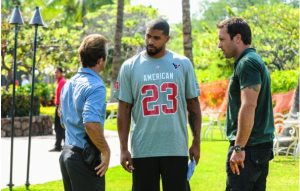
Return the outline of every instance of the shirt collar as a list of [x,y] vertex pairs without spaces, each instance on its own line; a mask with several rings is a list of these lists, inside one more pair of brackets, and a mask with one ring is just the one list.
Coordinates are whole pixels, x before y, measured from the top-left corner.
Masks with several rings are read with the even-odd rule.
[[90,74],[99,79],[100,81],[101,79],[98,74],[97,74],[92,70],[89,68],[85,68],[81,67],[80,69],[79,67],[78,73],[85,73]]
[[57,83],[61,81],[63,78],[64,80],[63,76],[61,77],[58,79],[57,78]]
[[238,63],[247,53],[252,52],[256,52],[256,49],[252,48],[248,48],[244,50],[240,55],[234,62],[234,67],[236,67]]

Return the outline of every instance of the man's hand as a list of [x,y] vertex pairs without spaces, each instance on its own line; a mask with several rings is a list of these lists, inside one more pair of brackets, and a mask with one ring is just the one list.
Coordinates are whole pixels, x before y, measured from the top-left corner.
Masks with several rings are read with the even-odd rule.
[[193,159],[193,157],[197,165],[200,158],[200,142],[196,143],[198,142],[193,141],[193,143],[189,150],[190,160],[192,161]]
[[101,156],[101,161],[100,165],[99,165],[94,169],[99,171],[97,171],[97,175],[101,174],[100,175],[100,177],[104,176],[109,167],[110,157],[110,155],[107,156],[103,154]]
[[120,160],[121,164],[125,170],[129,172],[130,173],[132,173],[132,169],[133,171],[134,169],[132,165],[131,155],[129,151],[128,150],[126,151],[121,151],[121,155]]
[[84,124],[85,126],[86,131],[90,138],[93,143],[102,154],[101,155],[101,164],[94,169],[97,170],[97,175],[101,174],[100,175],[101,178],[106,172],[108,168],[110,159],[110,149],[106,141],[103,133],[103,129],[101,123],[97,122],[88,122]]
[[239,174],[240,176],[240,172],[238,167],[239,165],[243,168],[244,168],[245,152],[246,151],[242,151],[238,153],[235,151],[233,151],[233,152],[230,159],[230,167],[234,175],[236,172],[238,176]]

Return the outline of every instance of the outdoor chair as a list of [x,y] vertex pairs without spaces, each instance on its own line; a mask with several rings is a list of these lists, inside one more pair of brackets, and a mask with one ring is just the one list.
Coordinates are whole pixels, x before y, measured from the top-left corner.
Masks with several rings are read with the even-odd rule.
[[[209,122],[207,123],[202,123],[202,134],[203,132],[202,138],[208,139],[208,135],[210,131],[211,135],[211,139],[213,140],[213,131],[214,129],[218,129],[220,131],[222,139],[226,139],[226,135],[225,134],[223,126],[222,128],[221,120],[224,115],[226,115],[226,112],[210,111],[212,112],[207,111],[207,112],[206,111],[202,112],[203,117],[204,116],[208,116],[209,120]],[[205,128],[207,125],[207,127],[204,131],[204,126]]]
[[[274,114],[275,132],[274,131],[275,136],[274,140],[273,149],[274,155],[278,157],[280,153],[284,153],[286,156],[290,155],[294,155],[296,154],[297,144],[299,140],[299,132],[298,127],[295,126],[290,124],[285,124],[285,120],[287,120],[289,114],[285,114],[278,113]],[[281,132],[286,131],[286,134]]]

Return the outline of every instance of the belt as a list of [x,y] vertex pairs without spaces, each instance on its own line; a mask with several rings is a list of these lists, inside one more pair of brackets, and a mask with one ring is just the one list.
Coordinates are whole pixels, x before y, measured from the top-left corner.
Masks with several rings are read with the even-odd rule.
[[82,153],[83,149],[79,147],[70,145],[64,145],[64,151],[65,149],[70,150],[76,152]]

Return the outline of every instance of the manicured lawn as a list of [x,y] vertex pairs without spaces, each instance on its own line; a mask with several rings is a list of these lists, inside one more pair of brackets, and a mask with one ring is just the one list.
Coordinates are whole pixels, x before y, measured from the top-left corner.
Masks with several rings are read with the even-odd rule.
[[[220,133],[216,129],[214,132],[214,141],[211,141],[210,136],[208,140],[202,140],[201,147],[201,157],[198,165],[190,182],[191,188],[194,191],[199,191],[203,190],[208,191],[214,191],[225,190],[226,177],[225,168],[225,163],[228,145],[230,144],[226,141],[221,139]],[[281,190],[295,191],[299,191],[299,158],[294,162],[292,155],[285,159],[285,156],[280,156],[279,159],[274,159],[274,161],[270,163],[270,170],[267,182],[267,190],[272,191],[283,191]],[[109,169],[106,175],[106,191],[131,191],[131,174],[126,172],[120,165]],[[63,191],[63,185],[62,181],[53,181],[44,184],[30,185],[30,190],[35,191],[41,190],[46,191]],[[113,126],[116,122],[112,119],[112,123],[106,123],[105,128],[113,128]],[[27,190],[23,185],[19,187],[14,187],[13,190],[20,191]],[[7,191],[10,189],[2,189]],[[191,134],[190,136],[190,143],[191,141]]]
[[117,122],[116,118],[115,118],[108,120],[107,122],[107,119],[104,125],[104,129],[108,130],[117,131]]
[[[208,140],[202,139],[201,148],[201,156],[199,164],[196,168],[193,176],[190,181],[191,189],[194,191],[206,190],[204,191],[214,191],[225,190],[226,176],[225,165],[227,150],[229,144],[226,140],[222,140],[220,131],[215,129],[213,135],[214,139],[212,142],[210,135],[208,136]],[[272,191],[283,191],[281,190],[295,191],[299,191],[299,158],[295,162],[292,156],[289,156],[287,160],[284,156],[280,156],[278,160],[275,158],[273,162],[270,162],[270,169],[267,184],[267,190]],[[106,191],[131,191],[131,174],[126,172],[120,165],[109,169],[106,175]],[[63,191],[63,185],[62,181],[53,181],[43,184],[31,185],[29,190],[36,191]],[[105,123],[105,129],[117,131],[116,123],[116,119],[113,119]],[[14,187],[13,190],[20,191],[24,191],[26,190],[25,186],[20,186],[18,187]],[[204,118],[204,123],[208,122],[208,118]],[[191,145],[191,135],[189,130],[190,143]],[[4,191],[8,191],[10,189],[3,189]]]

